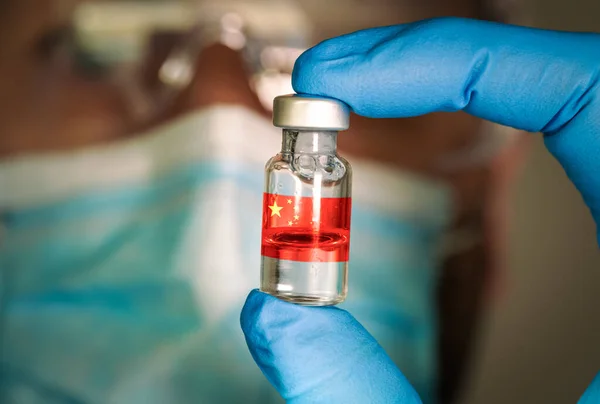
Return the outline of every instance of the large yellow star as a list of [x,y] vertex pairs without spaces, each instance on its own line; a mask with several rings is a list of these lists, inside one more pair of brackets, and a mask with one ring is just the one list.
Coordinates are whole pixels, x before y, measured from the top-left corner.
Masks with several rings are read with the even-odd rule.
[[275,215],[281,217],[281,216],[280,212],[283,207],[281,207],[277,206],[276,200],[272,206],[268,206],[271,211],[271,217]]

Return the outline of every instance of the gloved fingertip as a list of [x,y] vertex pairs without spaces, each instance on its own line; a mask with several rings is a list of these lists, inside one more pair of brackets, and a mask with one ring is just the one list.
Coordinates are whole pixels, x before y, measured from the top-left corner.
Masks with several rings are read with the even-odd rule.
[[[329,97],[341,100],[350,106],[351,110],[360,115],[370,115],[378,116],[379,112],[377,105],[373,105],[373,96],[363,92],[365,77],[373,76],[374,70],[369,60],[373,55],[373,48],[384,47],[386,43],[396,38],[400,32],[406,29],[406,24],[396,26],[382,27],[356,32],[324,41],[306,51],[296,60],[292,75],[292,87],[297,93]],[[381,66],[376,76],[381,76],[384,82],[393,82],[390,70]],[[384,104],[389,104],[389,100],[385,100]]]
[[322,95],[322,88],[327,85],[324,81],[324,76],[321,71],[322,69],[322,63],[321,63],[318,49],[312,48],[303,53],[296,61],[292,74],[292,87],[297,93],[302,94]]
[[242,310],[240,319],[242,329],[251,348],[255,347],[269,339],[269,330],[281,329],[289,320],[290,314],[301,307],[281,300],[273,296],[255,289],[250,292]]
[[261,311],[265,304],[265,302],[274,297],[262,292],[257,289],[253,289],[249,294],[243,307],[240,318],[240,321],[243,332],[247,335],[252,332],[254,326],[257,322],[260,315]]

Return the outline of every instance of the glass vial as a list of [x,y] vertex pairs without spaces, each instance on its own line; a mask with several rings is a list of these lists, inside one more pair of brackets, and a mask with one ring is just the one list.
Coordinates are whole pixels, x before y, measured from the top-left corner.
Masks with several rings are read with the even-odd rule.
[[273,125],[283,128],[282,150],[267,162],[265,170],[265,191],[263,200],[261,290],[285,300],[302,305],[320,306],[337,304],[346,299],[349,253],[351,206],[351,169],[349,163],[337,154],[337,132],[349,128],[349,107],[338,100],[313,96],[287,95],[274,98]]

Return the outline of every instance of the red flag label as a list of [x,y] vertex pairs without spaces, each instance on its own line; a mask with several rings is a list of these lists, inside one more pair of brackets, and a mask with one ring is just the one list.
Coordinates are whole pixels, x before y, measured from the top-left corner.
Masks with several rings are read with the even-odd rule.
[[267,257],[285,260],[308,262],[347,262],[349,258],[349,241],[351,206],[351,198],[319,198],[281,195],[265,193],[263,201],[263,212],[262,255]]

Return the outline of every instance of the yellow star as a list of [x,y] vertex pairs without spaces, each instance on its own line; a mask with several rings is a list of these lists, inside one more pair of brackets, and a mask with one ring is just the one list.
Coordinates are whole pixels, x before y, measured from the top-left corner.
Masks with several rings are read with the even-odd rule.
[[287,202],[289,204],[293,203],[292,202],[292,199],[288,199]]
[[293,222],[292,221],[288,221],[288,225],[291,226],[292,226]]
[[299,220],[299,216],[297,215],[295,215],[294,218],[295,220]]
[[281,217],[281,216],[280,212],[283,207],[281,207],[277,206],[276,200],[272,206],[269,206],[269,209],[271,209],[271,217],[275,215]]

